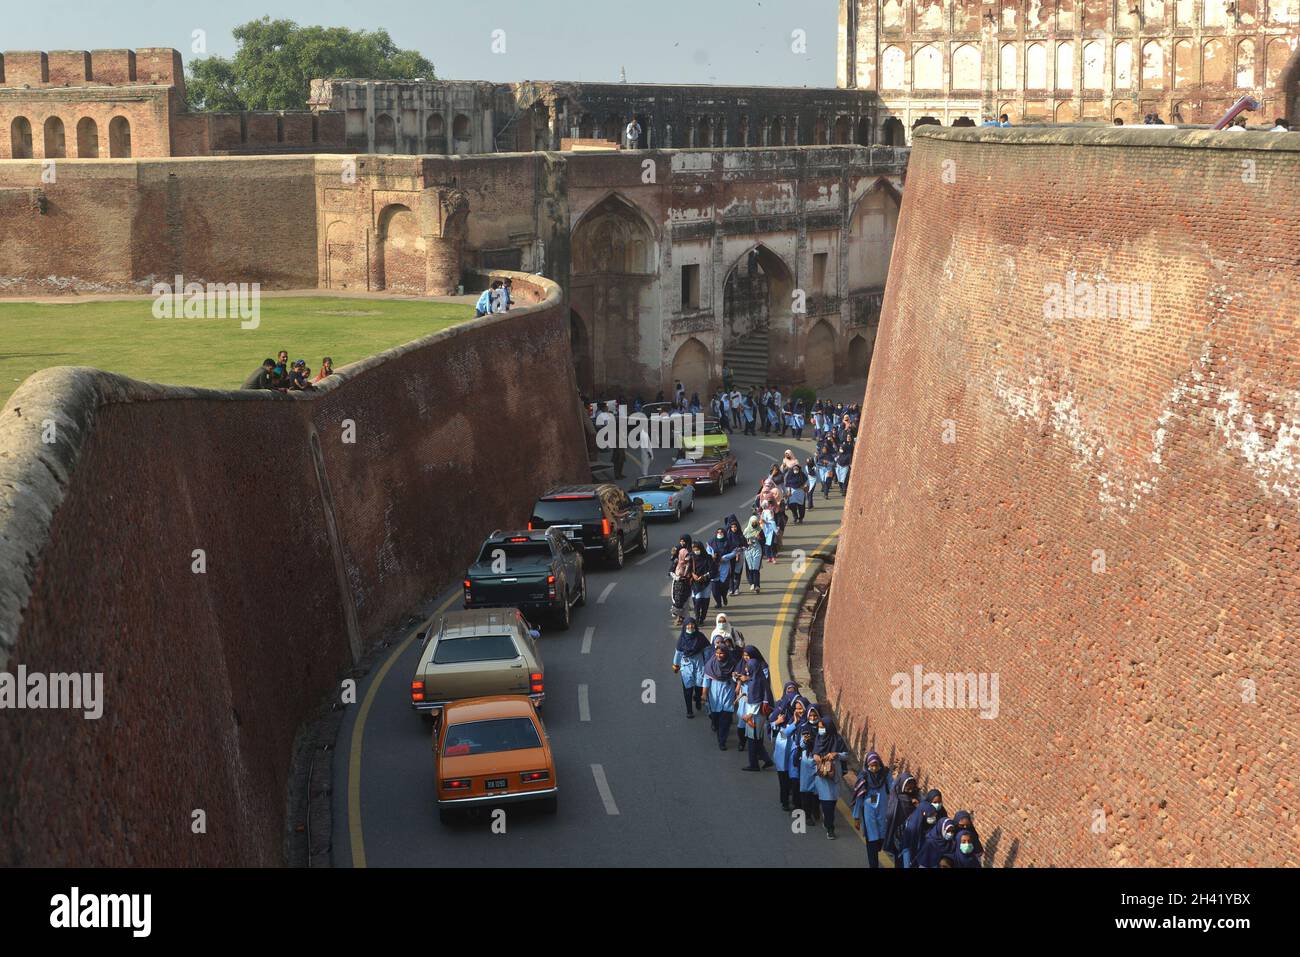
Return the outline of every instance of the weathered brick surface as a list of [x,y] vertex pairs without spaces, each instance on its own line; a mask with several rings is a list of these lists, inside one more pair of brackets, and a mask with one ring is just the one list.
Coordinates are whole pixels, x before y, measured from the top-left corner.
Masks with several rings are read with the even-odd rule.
[[[1300,618],[1300,462],[1295,443],[1300,417],[1296,325],[1300,294],[1300,149],[1293,135],[989,130],[917,135],[851,483],[826,628],[825,681],[851,733],[928,775],[951,806],[975,808],[984,834],[999,829],[1021,864],[1276,865],[1296,860],[1295,719],[1300,697],[1293,646]],[[998,672],[1000,711],[992,720],[967,710],[894,708],[891,677],[917,666],[933,672]],[[1151,284],[1150,325],[1106,315],[1045,319],[1045,289],[1070,280]]]
[[[525,521],[534,497],[547,485],[584,478],[586,457],[568,353],[567,315],[552,284],[543,290],[521,275],[515,283],[538,307],[464,326],[347,368],[313,399],[162,388],[88,370],[48,370],[19,387],[0,419],[0,668],[104,673],[105,713],[97,722],[66,712],[5,711],[0,719],[0,865],[263,865],[280,863],[291,749],[295,732],[353,661],[351,618],[369,640],[459,575],[488,530]],[[335,551],[311,446],[318,441],[340,544]],[[60,424],[60,445],[42,445],[40,423],[48,415]],[[206,811],[207,835],[191,834],[191,811]],[[192,572],[193,549],[206,551],[206,574]],[[347,419],[355,422],[356,444],[341,442]]]

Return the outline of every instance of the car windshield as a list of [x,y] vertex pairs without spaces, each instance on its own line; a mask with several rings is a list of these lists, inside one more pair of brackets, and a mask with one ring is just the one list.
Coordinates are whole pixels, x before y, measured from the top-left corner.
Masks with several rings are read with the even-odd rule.
[[536,748],[542,746],[533,721],[526,717],[514,717],[461,723],[449,726],[446,732],[443,752],[444,756],[475,755]]
[[655,475],[642,477],[637,479],[633,486],[633,491],[656,491],[662,488],[667,489],[673,487],[671,482],[664,482],[661,475]]
[[434,664],[455,664],[475,662],[512,660],[521,657],[511,634],[497,634],[495,635],[480,635],[440,639],[434,652],[432,660]]
[[544,528],[553,525],[581,524],[599,522],[603,515],[597,499],[594,496],[570,499],[550,499],[538,501],[534,507],[531,523],[533,528]]
[[529,541],[523,542],[498,542],[485,543],[478,558],[478,563],[489,564],[496,562],[499,556],[505,558],[508,566],[515,559],[531,559],[544,558],[549,559],[551,555],[551,546],[546,542]]

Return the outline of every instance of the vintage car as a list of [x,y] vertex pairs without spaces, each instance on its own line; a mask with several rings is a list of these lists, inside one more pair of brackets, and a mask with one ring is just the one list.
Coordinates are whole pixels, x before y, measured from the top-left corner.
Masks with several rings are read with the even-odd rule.
[[669,470],[664,473],[663,480],[679,484],[685,484],[712,489],[720,493],[729,485],[734,486],[738,479],[738,461],[733,453],[728,453],[722,457],[684,458],[678,459]]
[[640,477],[633,484],[631,493],[642,501],[642,508],[646,517],[672,517],[679,521],[683,514],[693,511],[695,494],[693,485],[666,481],[663,475],[654,474]]
[[422,635],[422,649],[410,690],[411,706],[416,712],[434,716],[454,700],[504,694],[525,696],[539,706],[545,700],[544,667],[535,641],[539,634],[515,607],[451,611],[426,623]]
[[455,813],[479,807],[493,808],[520,802],[540,802],[543,811],[553,814],[557,809],[556,767],[545,728],[533,703],[525,696],[505,695],[459,701],[447,705],[433,734],[437,804],[441,823],[449,823]]
[[698,431],[688,437],[683,436],[682,447],[678,449],[680,457],[693,459],[706,458],[721,458],[730,454],[729,437],[717,419],[704,416],[702,431]]

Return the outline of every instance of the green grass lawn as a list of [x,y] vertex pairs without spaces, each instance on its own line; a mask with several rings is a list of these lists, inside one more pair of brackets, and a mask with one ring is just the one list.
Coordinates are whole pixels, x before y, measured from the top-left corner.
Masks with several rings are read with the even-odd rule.
[[23,380],[35,372],[51,366],[90,366],[147,381],[235,390],[266,359],[284,348],[292,359],[304,358],[315,376],[322,356],[330,355],[336,368],[473,318],[473,306],[454,303],[323,297],[261,298],[259,326],[243,330],[238,319],[157,319],[151,314],[153,299],[122,301],[46,304],[0,301],[0,406]]

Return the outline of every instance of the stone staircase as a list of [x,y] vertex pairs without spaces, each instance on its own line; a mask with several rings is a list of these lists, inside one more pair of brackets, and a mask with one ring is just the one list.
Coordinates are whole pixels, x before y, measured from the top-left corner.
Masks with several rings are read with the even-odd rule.
[[769,354],[768,331],[765,325],[732,342],[724,351],[724,363],[732,370],[735,387],[745,393],[751,386],[760,388],[767,383]]

